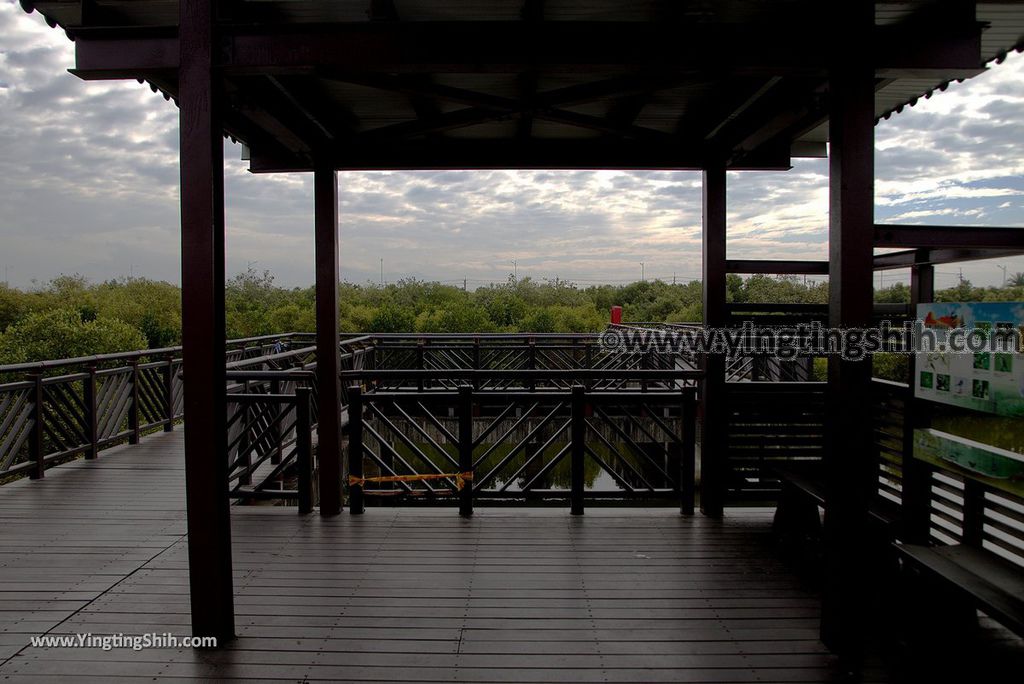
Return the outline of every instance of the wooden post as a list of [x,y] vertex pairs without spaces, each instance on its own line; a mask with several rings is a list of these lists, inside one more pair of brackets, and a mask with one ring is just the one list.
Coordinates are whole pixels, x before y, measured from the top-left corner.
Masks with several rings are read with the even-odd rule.
[[[270,409],[269,419],[271,422],[269,430],[270,438],[273,445],[270,460],[271,465],[276,465],[280,463],[283,456],[283,443],[282,422],[285,418],[281,415],[287,412],[287,408],[283,412],[280,404],[273,404]],[[270,393],[276,395],[281,393],[281,380],[274,378],[270,383]]]
[[128,414],[129,444],[138,444],[141,436],[140,427],[140,412],[139,393],[140,371],[138,358],[133,360],[131,368],[131,408]]
[[[914,429],[927,427],[930,419],[928,402],[914,398],[914,389],[917,379],[916,354],[911,354],[909,358],[908,391],[905,398],[904,411],[904,428],[902,444],[903,461],[902,466],[902,538],[909,543],[924,544],[928,542],[930,527],[931,485],[931,470],[928,464],[913,458]],[[911,318],[916,318],[916,304],[934,302],[934,265],[924,262],[928,257],[928,250],[919,250],[918,256],[919,262],[911,269]]]
[[682,446],[680,458],[680,492],[681,496],[680,511],[684,515],[693,515],[695,507],[695,475],[696,407],[690,391],[684,388],[681,409],[681,432]]
[[[593,369],[593,343],[589,340],[584,340],[584,369],[589,370]],[[588,389],[592,389],[595,384],[595,380],[584,380],[584,386]]]
[[[701,383],[701,464],[700,507],[703,514],[714,517],[722,516],[726,489],[727,456],[726,451],[725,356],[721,354],[704,354],[702,358],[703,379]],[[705,169],[703,173],[703,322],[706,327],[723,327],[726,323],[726,206],[727,186],[725,164],[716,164]]]
[[570,487],[571,515],[584,515],[584,484],[585,431],[586,427],[585,416],[586,401],[585,388],[581,385],[577,384],[572,387],[571,404],[571,439],[570,456],[571,460]]
[[312,483],[312,460],[311,389],[307,387],[298,387],[296,391],[296,461],[298,496],[298,507],[300,515],[309,514],[313,508]]
[[984,518],[984,503],[985,489],[983,483],[970,478],[964,478],[964,494],[962,530],[962,540],[964,544],[978,548],[982,547]]
[[97,364],[90,364],[88,371],[88,376],[83,382],[83,399],[85,411],[84,422],[89,443],[85,455],[86,459],[95,459],[98,454],[98,443],[99,439],[97,395]]
[[341,403],[338,303],[339,266],[337,177],[333,166],[318,160],[314,173],[316,288],[316,331],[318,398],[318,448],[320,503],[320,514],[327,516],[339,514],[342,506]]
[[[473,358],[472,356],[473,368],[475,371],[479,371],[481,367],[481,345],[479,337],[475,337],[473,343]],[[473,385],[474,389],[480,389],[480,381],[478,376],[475,376],[473,380]]]
[[[640,364],[640,370],[650,370],[652,366],[651,362],[650,343],[648,340],[641,351]],[[646,379],[642,379],[640,385],[641,392],[648,392],[649,384]]]
[[[252,484],[251,470],[252,466],[252,448],[250,440],[250,436],[258,432],[251,423],[251,416],[259,412],[254,411],[248,402],[239,402],[233,415],[240,415],[236,423],[240,431],[237,443],[237,455],[233,460],[242,465],[244,469],[238,476],[238,485],[247,486]],[[250,381],[244,380],[241,394],[249,395],[251,391]],[[277,406],[278,402],[273,400],[269,402],[271,406]]]
[[[460,472],[474,474],[473,460],[473,390],[472,386],[464,385],[459,388],[459,433],[458,456]],[[474,482],[471,478],[465,481],[459,496],[460,505],[459,514],[464,517],[470,517],[473,513],[473,492]]]
[[173,432],[175,419],[174,400],[174,358],[173,354],[168,354],[166,364],[162,371],[162,375],[164,394],[164,418],[166,422],[164,425],[164,432]]
[[[349,428],[348,459],[349,477],[354,478],[363,478],[363,409],[362,390],[359,385],[354,385],[348,390],[349,402]],[[364,513],[364,496],[362,484],[349,484],[349,509],[351,514],[355,515]]]
[[179,28],[180,53],[179,82],[182,252],[182,311],[183,363],[190,380],[184,386],[184,405],[189,424],[185,432],[187,521],[192,634],[215,637],[221,645],[234,637],[234,622],[226,424],[226,362],[224,292],[223,138],[219,118],[220,83],[213,80],[213,56],[215,48],[214,3],[199,0],[181,0]]
[[[527,366],[528,370],[532,371],[536,369],[536,341],[534,337],[530,337],[528,340],[528,353]],[[536,390],[536,383],[532,373],[527,386],[530,393]]]
[[35,466],[30,472],[30,479],[40,479],[44,477],[45,471],[44,423],[45,419],[43,381],[43,373],[38,373],[27,378],[34,383],[32,394],[33,399],[32,418],[33,423],[29,439],[29,456]]
[[[424,348],[425,344],[425,340],[422,337],[417,340],[416,355],[416,369],[420,371],[424,370],[425,352]],[[424,381],[421,375],[418,379],[417,386],[418,391],[422,392],[424,389]]]
[[[870,57],[859,48],[869,41],[874,22],[874,3],[842,3],[833,9],[836,61],[829,78],[830,128],[829,325],[835,328],[867,328],[872,322],[873,293],[874,139],[874,73]],[[847,671],[856,671],[860,666],[867,627],[867,613],[869,556],[867,511],[875,486],[875,463],[873,457],[871,359],[847,360],[834,355],[829,358],[825,466],[826,507],[824,530],[825,573],[822,603],[821,640],[838,655]]]

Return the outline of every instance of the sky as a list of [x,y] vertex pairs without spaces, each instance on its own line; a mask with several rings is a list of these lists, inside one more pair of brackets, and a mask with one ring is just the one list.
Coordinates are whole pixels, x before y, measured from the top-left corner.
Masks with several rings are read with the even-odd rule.
[[[138,82],[83,82],[66,72],[74,63],[73,45],[61,31],[48,28],[38,13],[27,16],[15,0],[0,0],[0,281],[29,288],[61,274],[80,274],[94,281],[133,276],[180,282],[177,107]],[[515,270],[520,278],[572,280],[581,286],[658,278],[682,282],[700,278],[701,210],[700,174],[694,172],[451,171],[447,172],[339,173],[341,278],[353,282],[379,281],[382,262],[385,282],[411,277],[477,286],[503,281]],[[922,101],[876,126],[876,222],[961,225],[1024,226],[1024,57],[1016,52],[984,74]],[[227,271],[269,270],[282,286],[307,286],[314,280],[311,174],[250,175],[238,146],[226,143]],[[796,160],[791,171],[729,173],[728,258],[827,259],[827,160]],[[1007,273],[1024,272],[1024,257],[937,267],[937,287],[954,286],[962,276],[977,285],[997,285]],[[910,281],[907,270],[875,275],[880,285]]]

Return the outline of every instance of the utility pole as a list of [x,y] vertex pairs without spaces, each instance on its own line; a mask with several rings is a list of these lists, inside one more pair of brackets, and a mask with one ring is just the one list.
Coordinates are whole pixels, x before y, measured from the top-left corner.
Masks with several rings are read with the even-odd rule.
[[513,258],[512,263],[514,270],[513,277],[514,281],[518,281],[517,270],[517,261]]
[[467,282],[468,284],[468,279],[466,278],[464,278],[463,282],[463,286],[464,292],[467,291],[468,291],[468,287]]
[[384,286],[383,263],[383,258],[380,258],[380,287],[383,288]]
[[645,282],[645,263],[641,261],[640,263],[641,267],[641,282]]

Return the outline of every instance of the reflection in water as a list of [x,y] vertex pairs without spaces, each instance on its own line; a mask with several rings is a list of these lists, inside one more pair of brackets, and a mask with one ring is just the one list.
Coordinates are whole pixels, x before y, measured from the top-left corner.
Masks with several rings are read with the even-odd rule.
[[[535,435],[537,440],[521,446],[521,440],[510,439],[496,446],[493,442],[480,444],[473,454],[477,460],[475,469],[476,485],[486,490],[522,491],[532,481],[531,489],[569,490],[570,486],[570,459],[567,427],[559,434],[556,426],[546,435]],[[586,453],[584,459],[584,475],[585,489],[593,491],[625,490],[621,481],[638,490],[675,488],[680,466],[678,449],[675,444],[613,440],[588,434],[588,447],[593,453]],[[386,466],[400,473],[455,473],[458,460],[456,445],[438,438],[432,443],[422,440],[406,442],[374,423],[374,430],[390,441],[382,450],[378,440],[366,435],[366,444]],[[390,473],[367,456],[364,467],[367,476]],[[391,489],[399,486],[375,485],[373,489]],[[417,489],[426,489],[424,484],[411,485]],[[436,482],[435,488],[443,486]]]

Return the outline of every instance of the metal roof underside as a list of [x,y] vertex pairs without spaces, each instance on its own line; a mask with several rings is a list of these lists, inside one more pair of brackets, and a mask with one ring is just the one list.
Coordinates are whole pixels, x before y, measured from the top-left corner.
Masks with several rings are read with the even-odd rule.
[[[338,169],[463,168],[699,168],[711,158],[724,159],[731,168],[786,168],[793,156],[824,156],[827,138],[828,65],[837,58],[821,0],[519,0],[230,0],[219,5],[220,73],[226,99],[224,133],[249,145],[253,171],[308,170],[314,154],[330,154]],[[875,34],[858,59],[870,60],[876,75],[876,117],[886,117],[955,81],[983,72],[987,63],[1024,46],[1024,1],[983,2],[907,0],[875,3]],[[138,78],[173,99],[177,96],[177,0],[21,0],[27,10],[37,10],[76,41],[76,74],[87,79]]]

